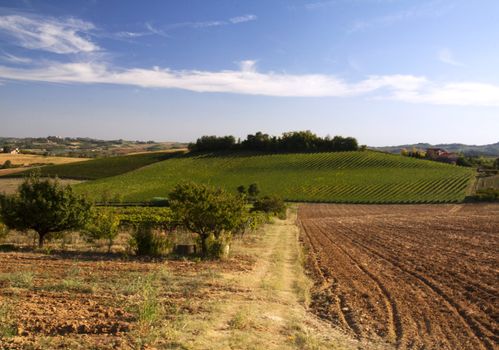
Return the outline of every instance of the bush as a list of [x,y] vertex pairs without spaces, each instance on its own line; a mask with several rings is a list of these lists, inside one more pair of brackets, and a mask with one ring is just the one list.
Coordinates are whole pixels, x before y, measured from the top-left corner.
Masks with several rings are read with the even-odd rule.
[[9,231],[7,226],[1,222],[0,223],[0,239],[2,239],[6,237]]
[[168,239],[165,234],[153,229],[152,225],[140,225],[135,228],[132,234],[132,240],[131,244],[136,254],[140,256],[159,256],[167,254],[171,249],[171,245]]
[[264,212],[268,214],[275,215],[280,217],[285,216],[286,208],[285,202],[280,198],[276,196],[266,196],[262,198],[255,201],[253,205],[252,211],[259,211]]
[[472,197],[472,200],[479,201],[490,202],[494,202],[499,201],[499,189],[489,188],[487,189],[479,190],[477,191],[475,196]]
[[93,242],[100,239],[107,239],[108,251],[110,254],[113,243],[119,232],[120,220],[119,216],[112,211],[108,209],[106,210],[100,210],[94,212],[91,219],[89,223],[85,228],[84,235],[89,242]]

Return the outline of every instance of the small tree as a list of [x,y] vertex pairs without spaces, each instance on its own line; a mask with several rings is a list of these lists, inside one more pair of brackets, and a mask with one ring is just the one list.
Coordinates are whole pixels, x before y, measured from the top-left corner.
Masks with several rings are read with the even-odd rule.
[[4,169],[8,169],[12,167],[12,162],[10,160],[6,160],[3,164],[1,168]]
[[257,183],[253,183],[249,185],[248,190],[248,195],[253,198],[256,198],[260,192],[260,190]]
[[31,175],[18,187],[18,194],[8,196],[6,195],[0,195],[0,215],[3,221],[9,228],[24,231],[31,229],[37,232],[39,237],[39,247],[43,247],[44,242],[48,235],[73,229],[83,228],[89,217],[91,204],[82,197],[75,195],[70,186],[63,186],[56,180],[40,179],[38,175]]
[[91,219],[87,225],[84,233],[87,239],[92,242],[99,239],[107,239],[108,252],[110,254],[113,243],[119,232],[120,220],[119,216],[115,214],[112,210],[107,209],[103,210],[93,211]]
[[201,240],[202,253],[205,257],[209,255],[208,241],[213,238],[218,246],[222,244],[228,246],[232,232],[240,227],[245,219],[247,211],[243,198],[231,194],[226,191],[192,183],[178,184],[169,195],[170,206],[176,221],[181,225],[193,232],[198,234]]

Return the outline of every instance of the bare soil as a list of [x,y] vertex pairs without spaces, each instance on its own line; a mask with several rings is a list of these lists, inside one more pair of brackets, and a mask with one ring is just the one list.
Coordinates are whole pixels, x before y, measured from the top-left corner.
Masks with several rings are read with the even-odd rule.
[[309,251],[309,266],[315,280],[312,308],[316,314],[360,339],[385,340],[400,349],[497,349],[499,338],[499,204],[447,205],[338,205],[306,204],[299,207],[298,223],[302,231],[302,238]]
[[80,243],[71,246],[74,251],[58,251],[57,244],[49,245],[53,250],[39,253],[29,249],[25,243],[10,243],[22,248],[18,251],[0,252],[0,349],[214,349],[276,349],[387,349],[386,343],[369,343],[355,340],[308,311],[310,279],[304,274],[303,259],[295,213],[286,220],[278,220],[256,232],[234,240],[231,259],[223,261],[202,261],[194,259],[166,260],[139,259],[121,254],[108,254],[84,250]]

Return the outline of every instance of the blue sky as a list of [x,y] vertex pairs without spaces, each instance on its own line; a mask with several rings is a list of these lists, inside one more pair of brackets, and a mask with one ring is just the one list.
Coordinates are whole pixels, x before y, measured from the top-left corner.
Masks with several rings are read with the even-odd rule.
[[309,129],[321,135],[356,136],[361,144],[386,145],[419,142],[457,142],[483,144],[499,140],[499,0],[317,0],[287,1],[281,0],[145,1],[17,1],[1,0],[0,5],[0,136],[85,136],[109,139],[150,139],[166,141],[190,141],[203,134],[231,134],[242,136],[260,130],[273,134],[292,130]]

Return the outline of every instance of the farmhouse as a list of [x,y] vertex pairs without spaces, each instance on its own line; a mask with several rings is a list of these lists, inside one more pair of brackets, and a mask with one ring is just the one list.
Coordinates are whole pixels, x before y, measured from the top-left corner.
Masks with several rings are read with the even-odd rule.
[[426,158],[432,160],[453,164],[456,164],[459,156],[456,153],[448,152],[446,150],[439,148],[428,148],[426,151]]

